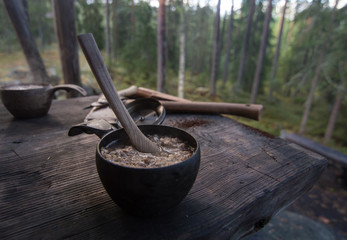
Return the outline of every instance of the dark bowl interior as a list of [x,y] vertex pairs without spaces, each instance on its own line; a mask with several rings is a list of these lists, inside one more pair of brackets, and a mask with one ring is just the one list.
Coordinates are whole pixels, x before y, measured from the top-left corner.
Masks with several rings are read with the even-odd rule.
[[183,162],[170,166],[158,168],[136,168],[121,166],[103,158],[100,152],[101,148],[109,146],[110,144],[115,145],[129,143],[128,137],[123,129],[113,131],[104,136],[99,143],[97,147],[96,158],[96,163],[99,176],[106,190],[115,203],[125,211],[133,215],[145,217],[158,215],[166,212],[172,209],[184,199],[193,185],[199,169],[200,161],[200,148],[198,142],[191,135],[184,131],[173,127],[158,125],[142,125],[138,127],[145,134],[157,134],[160,136],[166,136],[177,137],[185,141],[195,149],[193,155]]
[[125,105],[129,113],[136,123],[138,125],[159,125],[164,121],[166,114],[165,108],[163,106],[158,100],[151,98],[141,98]]

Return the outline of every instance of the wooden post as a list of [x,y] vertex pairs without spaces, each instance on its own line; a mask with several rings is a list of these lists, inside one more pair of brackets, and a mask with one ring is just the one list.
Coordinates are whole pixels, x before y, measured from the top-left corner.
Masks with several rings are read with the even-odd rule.
[[111,46],[110,29],[110,5],[109,0],[106,0],[105,6],[106,6],[105,10],[106,18],[106,29],[105,33],[106,41],[105,40],[107,58],[108,64],[111,64],[112,59],[111,54]]
[[[74,0],[66,0],[62,1],[56,0],[52,0],[52,3],[54,14],[55,29],[57,38],[59,45],[59,49],[62,68],[64,80],[64,83],[69,84],[73,84],[77,85],[82,86],[80,75],[79,63],[78,54],[78,47],[76,35],[75,21],[75,17]],[[68,93],[68,97],[77,97],[78,93],[74,92]]]
[[164,92],[165,90],[165,0],[159,0],[158,16],[157,35],[157,91]]
[[5,7],[13,25],[19,41],[23,50],[33,78],[32,83],[42,83],[49,82],[49,78],[46,72],[46,70],[40,55],[33,37],[29,27],[28,16],[24,8],[21,0],[4,0]]
[[218,56],[219,58],[220,38],[220,10],[221,0],[218,0],[216,14],[214,22],[214,32],[212,60],[211,70],[210,87],[210,96],[212,97],[216,97],[216,84],[218,75],[219,65],[219,61]]

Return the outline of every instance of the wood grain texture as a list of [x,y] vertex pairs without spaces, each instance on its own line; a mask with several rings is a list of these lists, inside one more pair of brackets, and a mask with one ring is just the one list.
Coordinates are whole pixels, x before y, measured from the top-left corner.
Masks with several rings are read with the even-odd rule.
[[284,140],[241,124],[231,119],[217,115],[169,114],[163,124],[177,127],[185,130],[197,138],[201,145],[201,166],[196,182],[188,195],[175,210],[163,216],[151,219],[141,219],[126,215],[112,201],[105,191],[98,177],[94,161],[95,149],[99,138],[89,135],[67,136],[68,128],[81,122],[90,109],[83,109],[98,97],[87,97],[58,101],[54,101],[48,115],[41,118],[26,120],[16,120],[0,105],[0,227],[0,239],[135,239],[238,239],[250,232],[259,230],[279,211],[287,206],[310,189],[325,168],[328,161],[320,156]]

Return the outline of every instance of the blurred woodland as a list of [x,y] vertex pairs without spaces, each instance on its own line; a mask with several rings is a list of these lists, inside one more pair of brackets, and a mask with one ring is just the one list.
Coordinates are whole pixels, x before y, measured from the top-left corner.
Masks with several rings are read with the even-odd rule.
[[[226,11],[220,9],[222,0],[211,2],[171,0],[148,1],[120,0],[74,0],[76,34],[92,32],[101,50],[117,89],[133,85],[148,87],[193,100],[255,103],[264,104],[263,119],[259,122],[250,121],[240,118],[236,119],[276,135],[283,129],[305,135],[321,143],[347,153],[347,93],[347,9],[346,2],[319,0],[308,1],[304,0],[243,0],[240,8],[234,7],[234,0],[231,8]],[[62,77],[52,7],[54,0],[21,0],[26,10],[31,32],[50,76]],[[3,84],[13,79],[20,66],[26,66],[25,58],[3,1],[0,1],[0,83]],[[80,51],[80,68],[82,84],[98,91],[97,85]]]

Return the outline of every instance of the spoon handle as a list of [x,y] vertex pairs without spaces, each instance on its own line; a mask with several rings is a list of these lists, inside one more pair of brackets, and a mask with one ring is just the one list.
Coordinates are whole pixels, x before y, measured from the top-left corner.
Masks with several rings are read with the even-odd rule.
[[116,89],[113,84],[100,52],[94,39],[93,34],[89,33],[77,36],[77,38],[92,71],[111,108],[116,115],[128,135],[130,140],[132,144],[138,151],[143,152],[149,152],[151,153],[159,151],[159,148],[142,133],[137,126],[126,109],[124,105],[121,101]]

